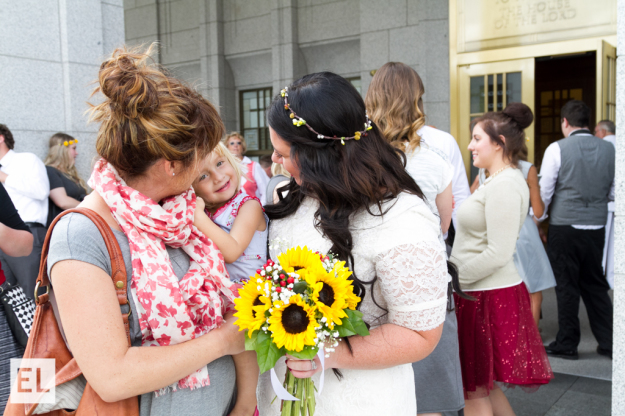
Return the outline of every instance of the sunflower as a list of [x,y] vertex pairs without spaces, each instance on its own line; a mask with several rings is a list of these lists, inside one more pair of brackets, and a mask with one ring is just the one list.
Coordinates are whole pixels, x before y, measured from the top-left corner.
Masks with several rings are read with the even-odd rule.
[[259,329],[266,321],[265,313],[271,306],[271,300],[266,296],[262,287],[265,283],[258,274],[247,282],[239,291],[240,297],[234,299],[237,312],[233,315],[239,319],[236,322],[240,331],[247,329],[251,339],[252,332]]
[[315,318],[315,309],[304,302],[300,295],[294,295],[290,297],[288,304],[281,301],[274,302],[273,311],[269,319],[269,330],[272,334],[273,341],[279,349],[283,347],[290,351],[298,352],[303,350],[305,345],[315,346],[315,341],[316,335],[315,328],[319,326]]
[[303,248],[299,247],[291,248],[278,256],[278,260],[282,269],[288,273],[292,273],[295,272],[301,275],[306,274],[302,271],[310,272],[316,270],[323,270],[323,264],[318,253],[315,253],[306,247]]
[[327,273],[324,271],[309,274],[305,277],[308,284],[313,289],[312,298],[318,309],[326,319],[329,327],[333,328],[335,324],[340,325],[342,324],[341,318],[347,317],[344,309],[348,306],[347,301],[349,294],[354,294],[351,288],[352,282],[347,278],[352,274],[346,268],[338,273],[333,272]]
[[[346,303],[348,308],[354,311],[361,300],[361,298],[356,295],[355,296],[353,282],[350,281],[350,284],[346,293],[345,296]],[[341,261],[336,263],[333,269],[333,271],[339,279],[348,279],[352,274],[349,268],[345,267],[345,262]]]

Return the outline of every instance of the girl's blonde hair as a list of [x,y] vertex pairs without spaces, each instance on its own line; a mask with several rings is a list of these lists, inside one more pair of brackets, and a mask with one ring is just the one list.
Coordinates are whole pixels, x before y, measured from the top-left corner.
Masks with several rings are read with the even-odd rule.
[[[59,132],[53,135],[49,140],[49,151],[43,164],[56,168],[81,187],[88,193],[88,189],[87,185],[78,173],[74,163],[73,163],[69,154],[69,146],[76,142],[75,138],[67,134]],[[69,143],[66,147],[65,143]]]
[[274,176],[278,175],[282,175],[288,177],[286,178],[291,178],[291,174],[286,170],[282,164],[280,164],[273,162],[275,163],[272,163],[271,171]]
[[244,138],[239,132],[235,132],[233,131],[226,135],[225,140],[224,139],[226,147],[227,146],[230,138],[234,137],[238,138],[241,142],[242,152],[243,156],[245,154],[247,150],[247,146],[246,142]]
[[404,151],[413,150],[419,147],[421,138],[416,132],[425,125],[425,117],[422,97],[424,93],[423,83],[416,71],[407,65],[396,62],[388,62],[376,71],[366,94],[365,103],[371,120],[376,123],[386,139],[394,146]]

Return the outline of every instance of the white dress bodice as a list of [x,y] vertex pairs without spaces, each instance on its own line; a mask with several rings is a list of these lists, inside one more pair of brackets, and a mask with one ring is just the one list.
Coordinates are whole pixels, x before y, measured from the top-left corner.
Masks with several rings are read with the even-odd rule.
[[[416,196],[401,194],[398,198],[382,205],[382,216],[362,212],[354,215],[350,223],[354,244],[354,271],[361,281],[377,280],[373,287],[367,285],[367,292],[360,306],[364,320],[374,328],[389,322],[418,332],[433,329],[444,323],[445,315],[448,277],[445,252],[439,243],[439,222],[424,202]],[[317,398],[316,416],[335,415],[416,415],[416,405],[413,371],[410,363],[380,370],[341,370],[344,377],[340,382],[330,369],[326,371],[324,391]],[[270,228],[270,241],[279,238],[286,241],[288,246],[307,246],[315,251],[326,252],[331,248],[331,242],[316,229],[314,215],[319,203],[307,198],[294,214],[285,219],[273,221]],[[275,396],[270,383],[269,371],[260,376],[258,396],[260,415],[279,415],[280,399],[271,404]],[[275,366],[279,379],[283,381],[286,368],[283,357]],[[319,386],[319,372],[312,378]],[[376,207],[371,207],[372,213],[380,212]],[[277,253],[272,251],[270,256],[275,260]]]

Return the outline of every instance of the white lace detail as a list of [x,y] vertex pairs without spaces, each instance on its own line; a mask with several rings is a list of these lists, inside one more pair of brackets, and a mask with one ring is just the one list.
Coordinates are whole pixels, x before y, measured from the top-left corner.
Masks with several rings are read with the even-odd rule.
[[447,297],[447,277],[446,256],[442,251],[439,243],[435,241],[424,241],[414,244],[403,244],[377,256],[375,260],[377,276],[381,285],[382,294],[387,302],[389,311],[388,322],[418,331],[425,331],[436,328],[444,322]]
[[[355,214],[350,221],[354,243],[354,269],[360,280],[369,281],[377,275],[378,279],[373,286],[367,285],[367,292],[360,306],[363,318],[372,328],[390,322],[415,330],[425,330],[437,327],[444,321],[446,299],[447,277],[444,251],[438,239],[440,227],[438,218],[433,215],[425,203],[417,197],[403,195],[383,206],[389,212],[383,216],[373,216],[365,212]],[[410,363],[380,370],[341,370],[344,377],[340,382],[330,370],[326,371],[323,395],[318,395],[315,416],[351,415],[368,416],[390,415],[399,416],[413,416],[417,413],[413,372]],[[287,241],[290,246],[307,246],[315,251],[327,252],[332,244],[315,228],[314,214],[318,206],[317,202],[306,198],[295,213],[287,218],[271,222],[269,241],[279,238]],[[260,376],[258,389],[259,411],[261,415],[280,415],[280,400],[274,400],[268,371]],[[284,360],[280,359],[275,367],[279,378],[283,380],[285,371]],[[271,258],[276,259],[276,250],[270,250]],[[313,377],[318,386],[318,374]]]

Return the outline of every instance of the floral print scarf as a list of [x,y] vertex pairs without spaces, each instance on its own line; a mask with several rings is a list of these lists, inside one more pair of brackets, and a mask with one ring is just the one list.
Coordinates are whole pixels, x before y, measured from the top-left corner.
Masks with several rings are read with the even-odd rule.
[[[233,308],[235,286],[230,282],[222,254],[214,244],[193,225],[196,197],[192,188],[179,195],[164,199],[160,204],[129,187],[106,160],[100,159],[94,168],[89,184],[104,200],[110,208],[112,214],[129,240],[132,263],[131,293],[137,308],[143,346],[164,346],[178,344],[198,337],[219,326],[223,321],[223,316]],[[172,385],[156,392],[157,396],[165,393],[170,387],[175,391],[179,388],[199,388],[210,384],[207,370],[205,366]],[[182,279],[178,280],[173,270],[166,246],[181,248],[190,256],[190,267]]]

